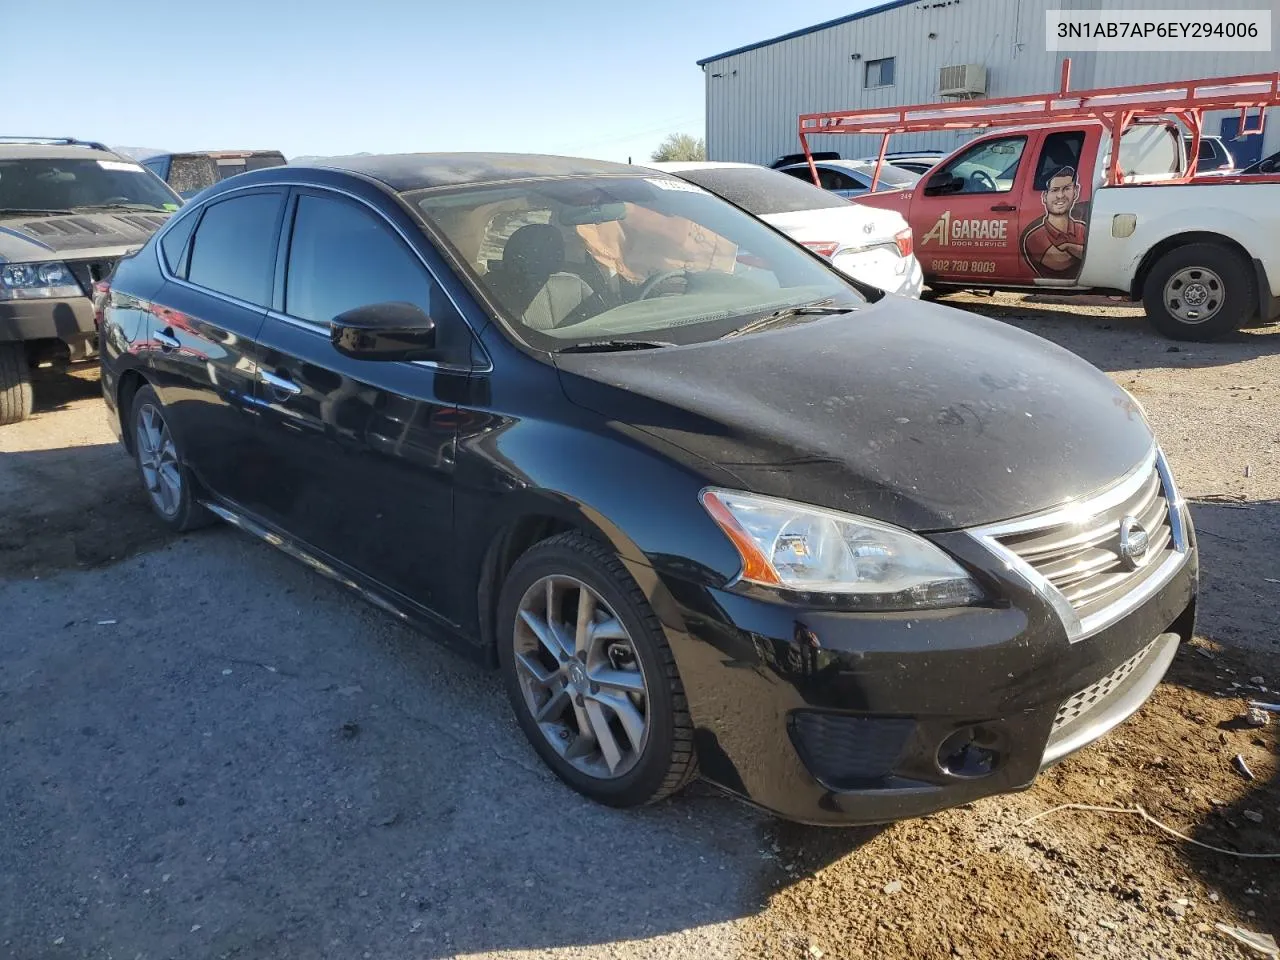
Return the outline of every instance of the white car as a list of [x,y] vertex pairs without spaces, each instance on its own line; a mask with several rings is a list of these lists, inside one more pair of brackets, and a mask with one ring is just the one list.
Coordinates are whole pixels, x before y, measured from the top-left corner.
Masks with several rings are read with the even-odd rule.
[[862,206],[780,172],[752,164],[723,162],[660,162],[646,165],[677,176],[717,195],[751,213],[827,259],[842,272],[862,282],[894,294],[918,298],[922,288],[922,269],[914,254],[911,228],[899,213]]

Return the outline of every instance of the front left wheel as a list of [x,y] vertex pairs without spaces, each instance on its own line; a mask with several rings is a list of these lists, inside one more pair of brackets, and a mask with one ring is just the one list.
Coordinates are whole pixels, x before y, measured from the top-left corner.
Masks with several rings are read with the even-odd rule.
[[592,799],[618,808],[654,803],[680,790],[696,773],[692,723],[676,664],[657,617],[617,556],[602,544],[576,533],[565,533],[537,544],[516,561],[503,587],[498,606],[498,655],[506,687],[519,724],[542,759],[568,784]]

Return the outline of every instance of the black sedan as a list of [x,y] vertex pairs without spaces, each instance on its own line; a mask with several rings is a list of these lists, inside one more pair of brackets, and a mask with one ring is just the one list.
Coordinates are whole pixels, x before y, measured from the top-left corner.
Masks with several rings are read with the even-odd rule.
[[462,154],[368,157],[247,173],[210,188],[116,270],[103,306],[104,399],[160,519],[182,531],[219,517],[267,540],[394,614],[500,668],[519,722],[546,764],[584,795],[623,807],[672,795],[696,773],[786,817],[813,822],[875,822],[910,816],[1028,785],[1040,770],[1125,719],[1148,697],[1193,626],[1198,569],[1192,525],[1139,405],[1095,368],[1039,338],[958,311],[886,297],[845,277],[765,224],[689,183],[648,169],[553,157]]

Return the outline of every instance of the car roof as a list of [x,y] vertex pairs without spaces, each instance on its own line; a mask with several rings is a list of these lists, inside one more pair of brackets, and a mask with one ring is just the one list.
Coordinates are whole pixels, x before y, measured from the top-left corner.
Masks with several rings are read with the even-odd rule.
[[723,169],[748,169],[767,170],[771,169],[757,164],[725,161],[668,161],[664,162],[653,162],[642,165],[649,168],[675,173],[698,170]]
[[133,161],[114,152],[87,145],[73,145],[38,143],[8,143],[0,142],[0,159],[20,159],[24,158],[45,159],[83,159],[93,157],[119,159]]
[[303,164],[272,168],[258,173],[265,174],[280,170],[279,176],[287,176],[301,168],[337,169],[377,180],[396,191],[401,191],[563,177],[610,176],[652,176],[653,169],[613,162],[548,155],[474,152],[470,153],[416,153],[320,158]]

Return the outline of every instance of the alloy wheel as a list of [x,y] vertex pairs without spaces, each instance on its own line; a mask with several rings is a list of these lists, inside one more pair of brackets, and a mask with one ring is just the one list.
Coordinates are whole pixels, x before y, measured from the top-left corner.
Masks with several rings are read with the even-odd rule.
[[153,404],[147,403],[140,408],[136,423],[136,440],[139,464],[147,492],[157,509],[167,517],[175,516],[181,507],[182,479],[176,449],[168,427],[161,413]]
[[1182,323],[1195,324],[1206,322],[1218,313],[1224,302],[1225,290],[1222,280],[1214,271],[1201,267],[1187,267],[1175,273],[1165,284],[1164,299],[1170,313]]
[[598,779],[617,779],[632,770],[644,752],[649,728],[649,697],[645,673],[628,631],[600,594],[582,581],[566,576],[549,576],[532,583],[520,601],[513,633],[515,666],[526,705],[545,738],[557,753],[581,772]]

